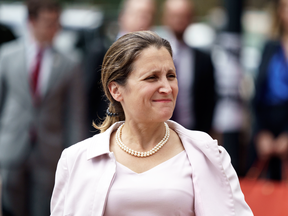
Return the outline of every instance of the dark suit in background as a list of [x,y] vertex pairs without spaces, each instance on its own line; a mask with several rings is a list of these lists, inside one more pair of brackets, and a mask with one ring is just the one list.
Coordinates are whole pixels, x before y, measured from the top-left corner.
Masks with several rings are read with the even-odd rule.
[[86,55],[84,59],[85,69],[85,86],[87,98],[87,105],[88,103],[87,111],[88,109],[87,118],[87,124],[89,127],[89,133],[91,136],[99,132],[92,126],[92,122],[99,123],[103,120],[106,114],[106,110],[108,106],[107,100],[102,88],[101,79],[101,67],[103,60],[105,54],[107,49],[104,44],[104,40],[101,36],[92,41]]
[[[255,139],[258,133],[262,131],[267,131],[277,138],[280,134],[285,132],[288,133],[288,100],[273,105],[268,103],[266,99],[269,92],[268,88],[269,70],[270,64],[273,58],[280,55],[274,56],[281,51],[282,47],[280,41],[268,41],[265,45],[259,69],[258,75],[256,81],[255,96],[253,102],[253,108],[255,120],[251,145],[250,152],[250,166],[253,162],[258,157],[257,152],[255,148]],[[269,177],[277,180],[281,179],[281,161],[279,157],[274,156],[270,159],[269,166]],[[287,59],[283,56],[285,66],[286,73],[288,73]]]
[[[208,133],[212,132],[212,126],[214,114],[217,98],[215,77],[215,73],[211,58],[209,54],[195,48],[189,48],[192,54],[191,63],[193,61],[192,68],[187,68],[192,75],[190,82],[190,86],[189,95],[193,100],[190,100],[191,104],[189,104],[190,108],[190,115],[193,119],[193,122],[189,125],[185,125],[186,128],[193,130],[197,130],[204,131]],[[177,104],[172,119],[176,121],[181,122],[177,114],[182,111]],[[181,91],[182,86],[181,79],[178,79],[178,87]]]
[[199,130],[207,132],[211,132],[214,113],[217,97],[215,79],[215,74],[213,65],[211,59],[209,55],[197,49],[193,49],[195,58],[194,65],[194,81],[191,94],[194,98],[194,108],[195,124],[193,129]]

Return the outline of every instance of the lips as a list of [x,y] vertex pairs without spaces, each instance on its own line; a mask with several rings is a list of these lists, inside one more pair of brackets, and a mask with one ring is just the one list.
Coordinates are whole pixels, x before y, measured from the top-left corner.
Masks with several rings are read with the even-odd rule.
[[152,100],[155,102],[172,102],[172,99],[154,99],[156,100]]

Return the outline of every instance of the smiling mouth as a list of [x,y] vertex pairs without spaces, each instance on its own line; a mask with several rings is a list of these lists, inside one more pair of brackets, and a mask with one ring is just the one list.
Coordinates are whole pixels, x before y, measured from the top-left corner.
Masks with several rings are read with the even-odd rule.
[[157,100],[153,100],[153,102],[172,102],[172,99],[159,99]]

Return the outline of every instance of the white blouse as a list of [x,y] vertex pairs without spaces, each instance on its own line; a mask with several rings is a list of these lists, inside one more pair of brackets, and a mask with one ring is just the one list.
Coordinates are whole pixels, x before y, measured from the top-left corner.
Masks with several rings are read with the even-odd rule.
[[159,216],[163,215],[168,216],[194,216],[194,193],[192,179],[192,171],[191,166],[186,154],[186,151],[182,151],[177,155],[145,172],[138,174],[125,166],[117,162],[116,175],[115,179],[108,195],[105,213],[104,216],[148,216]]

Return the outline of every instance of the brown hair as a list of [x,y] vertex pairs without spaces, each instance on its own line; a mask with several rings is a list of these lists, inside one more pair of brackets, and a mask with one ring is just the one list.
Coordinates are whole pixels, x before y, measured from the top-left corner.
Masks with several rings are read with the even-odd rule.
[[272,26],[271,37],[276,39],[277,38],[282,37],[284,33],[284,29],[281,18],[281,15],[279,14],[281,9],[281,0],[273,0],[271,6],[272,4],[272,16],[273,20]]
[[109,83],[113,81],[120,85],[125,86],[129,75],[133,69],[133,64],[134,62],[144,49],[148,48],[152,46],[158,49],[162,47],[166,48],[172,57],[172,50],[169,42],[166,40],[158,36],[157,34],[150,31],[139,31],[135,32],[129,33],[121,37],[115,42],[111,46],[105,55],[102,66],[101,73],[101,80],[103,89],[105,94],[109,101],[108,111],[112,113],[116,113],[119,115],[113,116],[107,115],[104,121],[99,126],[94,123],[93,124],[94,127],[102,132],[106,131],[110,126],[116,122],[125,120],[125,115],[122,107],[120,102],[116,101],[112,96],[108,88]]
[[55,0],[27,0],[26,5],[27,5],[28,13],[28,18],[31,19],[37,19],[38,15],[39,15],[40,11],[44,10],[55,11],[60,12],[61,11],[61,7],[60,3]]

